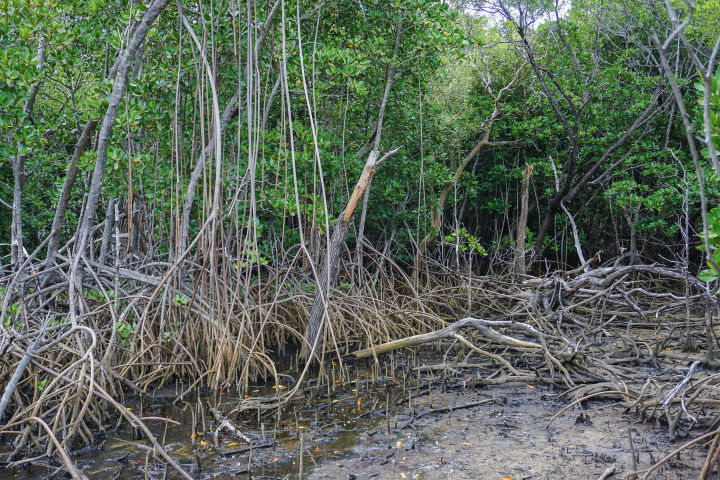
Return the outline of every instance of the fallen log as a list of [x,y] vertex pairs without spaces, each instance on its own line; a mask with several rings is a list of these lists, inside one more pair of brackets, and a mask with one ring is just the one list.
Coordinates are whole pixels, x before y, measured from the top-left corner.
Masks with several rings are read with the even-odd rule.
[[533,328],[524,324],[512,321],[496,321],[467,317],[439,330],[423,334],[415,335],[353,352],[356,358],[364,358],[406,347],[416,346],[447,338],[451,338],[459,331],[464,328],[473,328],[477,330],[489,339],[499,343],[516,347],[539,349],[543,347],[539,344],[510,337],[496,331],[491,327],[506,326],[518,326],[529,331],[539,333]]

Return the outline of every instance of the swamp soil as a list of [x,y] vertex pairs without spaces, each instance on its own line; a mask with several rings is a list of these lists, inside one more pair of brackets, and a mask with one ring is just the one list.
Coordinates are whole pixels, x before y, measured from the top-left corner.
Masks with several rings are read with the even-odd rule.
[[[574,407],[561,415],[546,428],[548,422],[567,402],[557,401],[558,390],[539,385],[510,384],[484,388],[480,391],[457,392],[442,394],[437,392],[417,401],[417,412],[477,402],[481,398],[493,399],[487,404],[419,418],[406,428],[407,420],[399,420],[401,431],[387,436],[384,428],[360,434],[359,443],[343,459],[322,464],[310,474],[309,479],[363,480],[368,479],[475,479],[500,480],[510,476],[513,480],[533,479],[597,479],[610,467],[615,467],[615,478],[624,478],[626,473],[633,470],[628,435],[631,430],[638,469],[648,468],[680,445],[682,441],[673,444],[668,440],[666,427],[638,423],[617,404],[603,401]],[[653,473],[652,478],[695,479],[705,459],[706,450],[692,447]]]
[[[628,436],[631,431],[638,469],[648,468],[686,441],[670,442],[665,425],[637,422],[633,411],[627,412],[618,404],[603,399],[573,406],[547,426],[550,419],[571,401],[561,397],[564,389],[544,384],[518,383],[473,387],[474,372],[451,377],[434,376],[421,382],[416,374],[403,378],[405,369],[379,371],[361,366],[345,367],[344,382],[333,378],[319,387],[310,384],[280,411],[233,410],[246,399],[235,394],[213,391],[172,403],[177,397],[175,388],[166,388],[141,402],[127,402],[144,416],[159,419],[147,421],[157,438],[180,464],[196,479],[298,479],[300,444],[303,452],[303,477],[311,479],[363,480],[368,479],[556,479],[565,478],[596,479],[614,465],[616,479],[634,470]],[[131,427],[106,425],[107,434],[98,433],[99,448],[92,447],[72,455],[75,462],[91,480],[150,479],[178,479],[177,473],[154,461],[145,441],[137,438]],[[652,478],[695,479],[706,457],[706,447],[689,448],[652,474]],[[38,463],[26,469],[0,470],[0,477],[23,480],[59,478],[51,467]],[[220,423],[212,417],[210,405],[229,417],[253,442],[254,448],[251,452],[244,441],[226,430],[219,433],[217,449],[213,438]],[[250,391],[255,397],[274,395],[275,385],[263,385]],[[704,433],[695,429],[689,439]],[[178,423],[160,421],[160,416]],[[10,447],[2,444],[0,454]]]

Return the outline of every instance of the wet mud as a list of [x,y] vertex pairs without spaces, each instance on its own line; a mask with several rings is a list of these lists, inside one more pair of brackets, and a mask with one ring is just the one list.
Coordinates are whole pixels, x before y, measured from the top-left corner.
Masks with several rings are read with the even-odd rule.
[[[354,480],[375,479],[552,479],[569,478],[596,479],[611,468],[615,478],[624,478],[629,470],[648,468],[687,440],[669,441],[666,427],[655,422],[637,423],[632,411],[626,412],[619,404],[606,401],[578,404],[547,425],[550,419],[570,401],[561,397],[562,389],[542,384],[513,384],[472,387],[472,374],[428,382],[387,371],[383,376],[364,367],[346,368],[344,375],[316,386],[310,383],[282,410],[236,412],[238,407],[251,396],[266,397],[291,385],[265,385],[250,388],[249,396],[211,390],[176,402],[181,387],[163,389],[150,398],[126,403],[137,409],[168,452],[196,479],[291,479],[302,478]],[[98,445],[75,451],[72,459],[92,480],[149,479],[176,479],[178,474],[154,459],[147,443],[127,424],[103,426],[106,432],[96,431]],[[651,478],[696,479],[705,459],[706,448],[699,446],[687,450],[655,472]],[[0,469],[0,478],[23,479],[64,478],[50,465],[37,464],[14,470]],[[224,429],[215,434],[220,422],[211,415],[212,408],[228,416],[253,445]],[[0,445],[0,455],[7,453],[10,445]],[[629,436],[636,456],[633,464]],[[693,437],[704,432],[693,430]]]

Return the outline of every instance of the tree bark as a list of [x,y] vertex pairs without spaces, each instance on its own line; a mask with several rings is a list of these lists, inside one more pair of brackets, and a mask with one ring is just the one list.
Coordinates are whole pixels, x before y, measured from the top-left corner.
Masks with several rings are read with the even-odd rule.
[[76,179],[78,171],[78,161],[89,145],[98,122],[93,120],[86,122],[82,132],[76,143],[61,190],[51,229],[51,237],[48,246],[45,262],[45,269],[50,268],[54,266],[55,257],[57,253],[60,239],[60,234],[74,183]]
[[112,240],[112,234],[115,223],[115,210],[116,200],[112,197],[108,203],[101,247],[98,262],[100,265],[104,265],[107,257],[108,249],[110,248],[110,244]]
[[[18,141],[18,152],[12,164],[13,168],[13,177],[14,181],[12,219],[11,228],[11,265],[13,270],[17,269],[22,262],[22,258],[24,249],[23,242],[22,219],[22,200],[24,187],[26,179],[25,168],[26,154],[20,152],[25,148],[25,140]],[[42,83],[42,79],[38,79],[38,81],[31,86],[24,108],[24,117],[20,127],[21,131],[26,121],[31,119],[37,94]],[[45,57],[47,42],[43,36],[40,40],[38,50],[38,70],[42,71],[46,65]]]
[[520,213],[517,223],[516,230],[516,266],[518,275],[524,275],[526,271],[525,253],[526,229],[528,213],[529,193],[529,185],[533,170],[533,166],[526,162],[526,167],[523,175],[521,188]]

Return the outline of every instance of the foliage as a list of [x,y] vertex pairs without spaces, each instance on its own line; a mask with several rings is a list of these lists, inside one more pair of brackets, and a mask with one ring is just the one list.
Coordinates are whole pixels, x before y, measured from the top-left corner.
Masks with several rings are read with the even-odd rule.
[[[404,147],[381,168],[371,187],[364,235],[377,246],[393,237],[392,251],[400,261],[410,261],[413,245],[430,230],[429,213],[460,161],[477,142],[493,103],[487,89],[496,93],[524,62],[513,43],[519,39],[508,23],[430,0],[368,1],[342,0],[325,4],[306,0],[285,2],[288,98],[281,94],[268,101],[282,62],[281,20],[277,15],[269,27],[267,45],[259,54],[257,82],[264,96],[251,106],[261,112],[268,100],[267,118],[250,122],[243,108],[223,132],[222,216],[227,232],[238,226],[231,261],[239,271],[255,265],[267,266],[284,259],[314,235],[326,238],[365,163],[354,155],[371,137],[388,65],[395,64],[399,72],[390,92],[381,149]],[[27,251],[40,244],[48,234],[72,150],[85,121],[102,119],[113,82],[110,74],[114,58],[128,39],[127,23],[141,18],[145,7],[119,0],[50,3],[2,1],[0,70],[0,156],[0,210],[12,208],[12,159],[20,153],[28,155],[22,213]],[[132,208],[144,215],[140,223],[148,236],[157,239],[154,252],[168,256],[189,175],[212,131],[206,85],[195,47],[181,28],[176,9],[168,8],[152,28],[133,66],[111,137],[100,205],[114,197],[123,216]],[[575,180],[614,142],[652,99],[658,72],[645,61],[652,50],[648,32],[667,30],[668,22],[652,1],[582,0],[574,3],[554,22],[554,2],[524,2],[535,19],[528,38],[543,54],[544,67],[575,101],[583,101],[583,112],[576,124],[579,148]],[[440,227],[440,239],[463,230],[481,245],[500,245],[504,236],[513,241],[521,175],[526,161],[534,165],[529,231],[536,232],[556,188],[551,157],[560,172],[572,160],[568,140],[533,71],[525,65],[515,86],[505,96],[490,140],[515,141],[515,146],[486,148],[469,164],[444,206],[445,225],[460,225],[460,230]],[[574,212],[587,249],[625,243],[632,232],[647,245],[674,244],[678,233],[676,216],[688,191],[692,218],[697,218],[697,190],[677,119],[663,96],[661,111],[601,168],[601,182],[581,192],[567,207]],[[238,80],[237,54],[249,48],[233,3],[200,2],[185,13],[194,29],[208,32],[221,110],[235,92],[250,88],[244,75]],[[97,154],[94,141],[81,159],[61,235],[63,243],[73,237]],[[689,33],[709,42],[716,35],[715,0],[698,1]],[[191,214],[191,235],[199,231],[208,208],[213,167],[209,165]],[[686,94],[691,97],[694,72],[681,58],[677,72]],[[31,116],[24,114],[25,101],[33,84],[41,89]],[[45,69],[38,69],[38,45],[48,40]],[[596,76],[587,98],[583,99],[583,71]],[[561,252],[572,235],[551,238],[551,248]],[[10,215],[0,215],[0,232],[10,232]],[[243,193],[251,169],[254,196]],[[393,49],[399,25],[402,29],[397,57]],[[567,228],[562,215],[555,219],[556,229]],[[89,298],[105,302],[100,292],[88,292]],[[558,105],[565,114],[573,114],[567,104]],[[121,234],[129,234],[131,227],[124,221]],[[311,14],[297,23],[297,12]],[[0,253],[8,252],[6,235]],[[628,224],[629,212],[638,218]],[[257,10],[261,20],[268,10]]]

